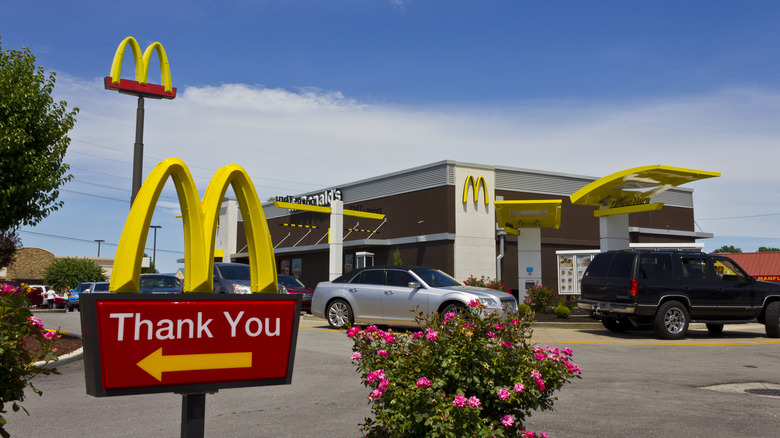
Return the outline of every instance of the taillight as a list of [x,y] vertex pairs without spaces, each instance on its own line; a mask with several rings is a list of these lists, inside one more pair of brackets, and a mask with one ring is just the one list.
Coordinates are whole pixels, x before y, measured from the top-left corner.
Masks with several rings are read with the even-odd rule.
[[630,292],[631,296],[636,297],[638,296],[638,283],[636,279],[632,279],[630,282]]

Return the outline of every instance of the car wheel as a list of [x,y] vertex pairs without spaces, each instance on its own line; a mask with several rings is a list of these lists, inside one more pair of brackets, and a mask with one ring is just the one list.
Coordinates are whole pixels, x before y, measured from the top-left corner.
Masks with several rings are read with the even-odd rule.
[[671,340],[683,338],[686,334],[689,323],[689,315],[685,306],[681,303],[677,301],[667,301],[661,305],[653,319],[653,327],[657,335],[662,338]]
[[771,338],[780,338],[780,302],[776,301],[767,305],[765,312],[765,318],[764,323],[767,336]]
[[614,317],[602,317],[601,321],[604,327],[613,332],[625,332],[631,328],[631,323],[624,318],[619,319]]
[[709,333],[713,335],[718,335],[722,334],[724,328],[724,324],[716,323],[708,323],[707,322],[706,327]]
[[444,318],[444,314],[445,315],[449,313],[461,313],[465,310],[465,306],[463,304],[457,303],[451,303],[444,307],[441,313],[441,317]]
[[351,325],[354,321],[352,310],[349,304],[345,300],[337,299],[328,304],[325,313],[329,326],[335,329],[343,329],[349,324]]
[[73,307],[72,306],[68,306],[67,309],[68,312],[72,312],[73,311]]

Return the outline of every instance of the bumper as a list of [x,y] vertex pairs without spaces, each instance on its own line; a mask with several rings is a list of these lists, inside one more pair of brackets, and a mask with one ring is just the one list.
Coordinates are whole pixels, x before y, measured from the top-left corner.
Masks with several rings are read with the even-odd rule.
[[585,300],[579,299],[577,303],[578,308],[589,311],[592,313],[600,315],[611,314],[634,314],[636,311],[636,304],[604,302],[589,300]]

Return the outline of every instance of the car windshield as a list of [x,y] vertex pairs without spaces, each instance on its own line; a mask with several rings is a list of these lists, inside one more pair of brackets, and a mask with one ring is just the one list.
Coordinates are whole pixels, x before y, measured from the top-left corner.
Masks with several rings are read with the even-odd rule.
[[462,284],[444,272],[434,269],[416,269],[412,271],[423,280],[429,287],[443,287],[458,286]]
[[91,283],[82,283],[78,284],[75,290],[77,292],[81,292],[87,289],[91,286]]
[[154,277],[142,277],[140,283],[140,288],[148,288],[152,289],[161,288],[178,288],[178,280],[174,277],[152,276]]
[[251,281],[250,270],[249,265],[220,265],[219,270],[223,278],[230,280],[240,280]]
[[93,292],[107,292],[109,288],[109,283],[96,283]]
[[286,287],[299,288],[303,288],[306,286],[294,277],[290,276],[279,276],[278,279],[279,279],[279,283],[285,286]]

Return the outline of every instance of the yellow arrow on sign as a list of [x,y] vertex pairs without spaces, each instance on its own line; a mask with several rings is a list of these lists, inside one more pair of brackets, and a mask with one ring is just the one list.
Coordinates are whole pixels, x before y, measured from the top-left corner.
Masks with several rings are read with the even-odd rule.
[[139,367],[148,373],[159,381],[162,381],[162,372],[191,371],[219,369],[244,368],[252,367],[252,352],[197,354],[174,355],[164,356],[161,347],[137,363]]

